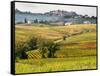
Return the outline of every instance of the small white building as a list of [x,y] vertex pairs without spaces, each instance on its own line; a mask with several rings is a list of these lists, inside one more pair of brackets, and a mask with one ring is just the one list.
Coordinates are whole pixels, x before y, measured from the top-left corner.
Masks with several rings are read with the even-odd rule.
[[29,24],[33,23],[31,21],[27,21],[28,25]]
[[82,23],[87,24],[91,24],[91,22],[89,21],[85,21]]
[[66,22],[65,25],[71,25],[73,23],[71,22]]

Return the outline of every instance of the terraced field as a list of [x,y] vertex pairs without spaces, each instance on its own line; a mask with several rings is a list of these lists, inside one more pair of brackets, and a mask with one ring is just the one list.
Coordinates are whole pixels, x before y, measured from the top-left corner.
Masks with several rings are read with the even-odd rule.
[[[31,36],[34,36],[38,38],[44,38],[49,40],[53,40],[54,42],[59,44],[60,45],[58,50],[55,52],[54,57],[55,58],[42,58],[41,51],[40,53],[39,48],[37,48],[33,50],[28,50],[26,53],[28,58],[26,59],[16,59],[16,73],[26,73],[43,72],[61,71],[70,70],[77,70],[92,69],[96,69],[96,35],[96,26],[95,24],[91,24],[85,25],[87,24],[82,24],[67,26],[45,26],[45,25],[41,27],[42,26],[37,26],[33,24],[34,25],[27,26],[29,25],[16,25],[16,45],[17,49],[19,49],[21,45],[21,43],[26,43],[28,39],[30,39]],[[63,40],[63,36],[66,36],[65,40],[64,38]],[[17,50],[16,51],[17,53]]]

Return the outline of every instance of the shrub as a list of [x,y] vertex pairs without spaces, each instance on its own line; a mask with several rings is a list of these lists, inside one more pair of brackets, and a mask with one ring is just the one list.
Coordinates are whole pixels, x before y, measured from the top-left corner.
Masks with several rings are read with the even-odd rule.
[[23,59],[27,59],[28,57],[28,56],[25,51],[21,51],[21,55],[20,58]]
[[41,38],[41,40],[39,37],[38,42],[38,47],[40,52],[42,56],[42,58],[46,58],[47,56],[48,50],[46,46],[46,40]]
[[24,42],[16,41],[15,44],[15,57],[20,57],[20,52],[22,51]]
[[30,50],[33,50],[37,48],[37,38],[33,36],[29,37],[29,38],[26,43],[27,43],[30,48]]
[[59,48],[58,46],[60,46],[58,44],[53,42],[49,42],[47,46],[49,53],[48,54],[48,58],[54,58],[56,56],[54,55]]
[[44,41],[43,39],[39,45],[39,49],[41,54],[42,54],[42,58],[47,58],[45,57],[51,58],[56,57],[54,55],[55,53],[59,48],[57,43],[55,43],[51,40],[47,40],[45,39]]
[[66,40],[66,37],[68,36],[64,35],[63,38],[63,40]]
[[33,37],[29,37],[28,40],[27,40],[24,42],[18,41],[20,42],[16,41],[15,46],[15,53],[16,57],[25,58],[23,57],[28,58],[26,56],[26,52],[30,50],[33,50],[37,48],[37,38],[32,36]]

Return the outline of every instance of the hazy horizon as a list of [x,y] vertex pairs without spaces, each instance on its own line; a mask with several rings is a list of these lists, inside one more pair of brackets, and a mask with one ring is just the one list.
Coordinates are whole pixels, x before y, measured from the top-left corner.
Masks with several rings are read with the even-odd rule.
[[86,7],[82,6],[78,6],[64,5],[58,5],[50,4],[46,4],[32,3],[27,3],[15,2],[15,9],[19,9],[20,11],[24,11],[25,12],[26,11],[34,13],[43,13],[55,10],[62,10],[71,12],[72,11],[78,13],[76,14],[85,15],[92,16],[96,16],[96,7],[88,7],[84,6]]

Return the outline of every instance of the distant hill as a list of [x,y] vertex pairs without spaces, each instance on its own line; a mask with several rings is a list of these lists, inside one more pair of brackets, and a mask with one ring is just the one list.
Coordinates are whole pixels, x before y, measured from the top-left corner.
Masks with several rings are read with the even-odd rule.
[[36,20],[39,22],[49,22],[47,23],[56,22],[65,22],[80,23],[84,23],[84,21],[88,21],[92,23],[96,23],[96,17],[90,17],[87,15],[83,15],[85,16],[75,13],[77,12],[72,11],[68,12],[70,11],[58,10],[54,10],[43,13],[34,13],[26,11],[21,11],[17,9],[15,9],[15,17],[16,15],[15,19],[15,23],[22,22],[24,22],[25,18],[26,19],[29,21],[34,22]]
[[50,15],[63,16],[70,16],[70,17],[74,16],[78,16],[79,15],[75,12],[70,12],[62,10],[54,10],[49,12],[43,13],[46,15]]
[[16,9],[15,8],[15,13],[22,13],[20,10]]
[[38,14],[45,15],[49,15],[62,16],[79,16],[77,13],[72,11],[70,12],[62,10],[55,10],[47,12],[43,13],[45,14],[41,13],[35,13],[24,11],[26,12],[21,11],[17,9],[15,9],[15,13],[26,14]]

